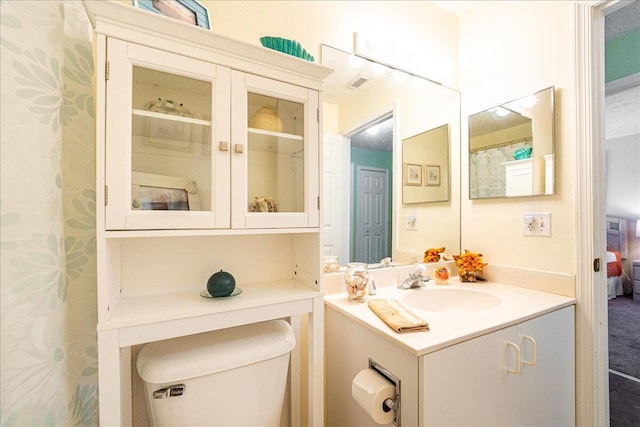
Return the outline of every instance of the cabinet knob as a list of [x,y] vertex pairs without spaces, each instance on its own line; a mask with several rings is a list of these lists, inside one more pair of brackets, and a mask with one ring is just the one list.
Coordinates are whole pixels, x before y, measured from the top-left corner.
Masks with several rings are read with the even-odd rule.
[[220,141],[219,144],[219,150],[222,151],[229,151],[229,142],[225,141]]
[[244,146],[241,144],[235,144],[234,147],[234,152],[240,154],[244,152]]

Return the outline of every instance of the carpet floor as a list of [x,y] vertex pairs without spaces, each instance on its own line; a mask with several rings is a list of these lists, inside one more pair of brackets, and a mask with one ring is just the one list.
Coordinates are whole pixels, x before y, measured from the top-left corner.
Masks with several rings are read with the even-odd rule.
[[634,301],[631,297],[625,296],[621,296],[608,301],[609,338],[609,368],[636,378],[640,378],[640,301]]

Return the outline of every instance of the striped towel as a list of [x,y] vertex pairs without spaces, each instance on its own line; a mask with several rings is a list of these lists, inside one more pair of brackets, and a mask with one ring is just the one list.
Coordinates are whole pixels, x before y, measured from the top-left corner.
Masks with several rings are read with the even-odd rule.
[[395,332],[400,333],[422,331],[429,331],[429,327],[428,323],[411,312],[397,300],[383,299],[368,299],[368,307]]

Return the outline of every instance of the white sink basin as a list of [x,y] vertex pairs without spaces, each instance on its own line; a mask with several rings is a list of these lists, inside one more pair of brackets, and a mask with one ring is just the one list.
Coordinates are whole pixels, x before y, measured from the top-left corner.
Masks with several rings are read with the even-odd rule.
[[497,306],[501,303],[501,299],[493,295],[477,291],[462,289],[420,289],[416,290],[410,290],[408,294],[399,299],[408,306],[427,311],[438,312],[474,312],[487,310]]

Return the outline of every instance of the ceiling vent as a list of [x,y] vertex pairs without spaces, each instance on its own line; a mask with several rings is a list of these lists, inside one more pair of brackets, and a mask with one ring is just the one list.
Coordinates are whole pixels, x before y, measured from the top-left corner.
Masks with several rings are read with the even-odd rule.
[[367,76],[360,74],[358,74],[357,76],[350,81],[347,85],[348,88],[353,89],[357,89],[359,88],[370,80],[371,78]]

